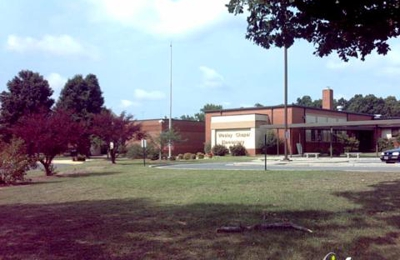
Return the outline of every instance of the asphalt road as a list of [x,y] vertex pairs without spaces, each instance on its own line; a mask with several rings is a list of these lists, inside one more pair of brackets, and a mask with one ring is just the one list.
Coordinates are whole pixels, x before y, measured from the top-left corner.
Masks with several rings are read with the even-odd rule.
[[[323,158],[314,159],[296,158],[288,162],[280,160],[267,160],[267,170],[285,170],[289,171],[300,170],[310,170],[327,171],[331,170],[338,171],[354,171],[377,172],[400,172],[400,164],[387,164],[382,162],[377,158],[369,158],[361,159],[328,158],[322,159]],[[218,162],[186,164],[178,164],[162,166],[158,168],[173,169],[207,170],[265,170],[265,165],[264,160],[258,159],[250,162],[236,162],[238,163],[230,162]]]

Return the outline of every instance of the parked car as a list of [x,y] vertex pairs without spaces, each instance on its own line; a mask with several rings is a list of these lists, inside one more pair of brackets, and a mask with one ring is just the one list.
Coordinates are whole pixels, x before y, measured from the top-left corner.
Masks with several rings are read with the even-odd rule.
[[400,162],[400,148],[395,148],[397,149],[393,149],[385,151],[382,152],[380,157],[381,161],[388,163],[391,163]]

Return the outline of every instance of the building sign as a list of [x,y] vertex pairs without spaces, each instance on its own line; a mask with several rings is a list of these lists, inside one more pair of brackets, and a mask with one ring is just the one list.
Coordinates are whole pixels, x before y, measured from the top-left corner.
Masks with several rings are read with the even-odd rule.
[[225,146],[229,148],[231,146],[240,144],[246,147],[247,148],[252,148],[254,145],[254,138],[251,133],[250,129],[243,129],[239,130],[220,130],[216,131],[216,144],[224,145]]

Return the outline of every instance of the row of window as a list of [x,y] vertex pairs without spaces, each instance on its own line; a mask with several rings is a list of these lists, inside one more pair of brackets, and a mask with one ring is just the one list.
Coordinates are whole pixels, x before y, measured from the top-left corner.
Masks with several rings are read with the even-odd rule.
[[313,130],[306,130],[306,142],[330,142],[332,137],[332,142],[334,143],[338,142],[337,137],[338,134],[341,133],[346,133],[346,131],[333,130],[331,136],[331,131],[329,130],[311,129]]

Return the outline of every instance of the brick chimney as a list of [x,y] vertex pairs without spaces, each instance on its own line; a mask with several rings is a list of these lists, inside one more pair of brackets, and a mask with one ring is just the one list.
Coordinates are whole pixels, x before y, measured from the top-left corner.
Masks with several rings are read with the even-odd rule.
[[333,90],[328,88],[323,90],[322,107],[323,109],[334,110],[333,97]]

